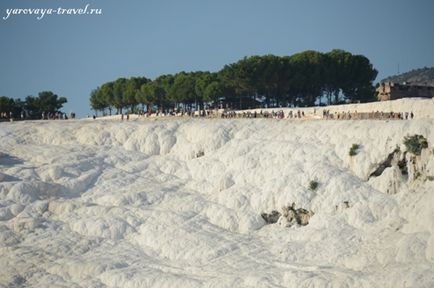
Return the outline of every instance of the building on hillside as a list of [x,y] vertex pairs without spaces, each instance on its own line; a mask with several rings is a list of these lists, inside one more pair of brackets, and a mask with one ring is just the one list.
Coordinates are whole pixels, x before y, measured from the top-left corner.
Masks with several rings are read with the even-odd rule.
[[432,98],[434,97],[434,86],[413,85],[409,83],[404,83],[402,84],[390,82],[384,82],[379,84],[376,90],[378,100],[381,101],[393,100],[397,99],[413,97]]

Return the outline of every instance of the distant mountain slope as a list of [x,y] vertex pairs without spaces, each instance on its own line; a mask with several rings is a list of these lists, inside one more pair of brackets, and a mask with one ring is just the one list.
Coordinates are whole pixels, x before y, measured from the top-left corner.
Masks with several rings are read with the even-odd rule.
[[425,67],[424,68],[416,69],[410,71],[402,74],[398,75],[391,76],[382,80],[381,82],[390,82],[401,83],[405,82],[410,83],[416,85],[425,85],[434,86],[434,67],[429,68]]

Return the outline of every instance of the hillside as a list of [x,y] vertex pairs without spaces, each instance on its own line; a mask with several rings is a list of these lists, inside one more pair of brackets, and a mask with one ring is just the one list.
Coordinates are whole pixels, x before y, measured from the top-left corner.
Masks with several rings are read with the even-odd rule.
[[[328,287],[433,287],[434,251],[434,155],[432,151],[434,140],[433,119],[390,121],[371,120],[357,121],[309,121],[262,119],[210,119],[148,120],[123,121],[115,120],[38,121],[0,124],[0,286],[13,287]],[[292,204],[313,213],[306,226],[286,221],[268,225],[260,215]],[[417,158],[405,153],[404,136],[422,134],[430,145]],[[406,162],[407,174],[400,173],[397,160]],[[348,156],[352,144],[360,144],[355,156]],[[311,181],[319,183],[314,189]]]
[[405,73],[399,75],[395,75],[384,79],[380,82],[390,82],[401,83],[405,82],[410,83],[416,85],[423,85],[434,86],[434,67],[429,68],[425,67],[426,68],[415,69]]

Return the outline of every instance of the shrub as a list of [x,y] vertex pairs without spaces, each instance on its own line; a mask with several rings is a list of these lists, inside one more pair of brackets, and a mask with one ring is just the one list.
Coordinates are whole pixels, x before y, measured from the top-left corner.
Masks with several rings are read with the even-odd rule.
[[349,154],[349,156],[353,156],[357,155],[358,151],[358,150],[360,147],[360,145],[358,144],[353,144],[350,149]]
[[428,143],[426,138],[424,136],[415,134],[417,135],[410,136],[406,136],[404,139],[404,144],[408,152],[409,152],[415,155],[420,155],[422,150],[428,147]]
[[314,191],[318,188],[319,184],[317,181],[311,180],[313,181],[310,181],[309,185],[309,189],[313,191]]

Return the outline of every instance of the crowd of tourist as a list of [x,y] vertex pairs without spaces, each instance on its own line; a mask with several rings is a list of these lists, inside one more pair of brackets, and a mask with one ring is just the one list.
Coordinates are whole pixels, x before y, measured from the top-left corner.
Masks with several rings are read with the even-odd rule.
[[[350,112],[351,111],[343,112],[330,112],[330,110],[322,110],[322,115],[317,114],[317,110],[314,108],[313,113],[307,114],[302,110],[291,110],[284,113],[284,110],[272,111],[265,110],[255,111],[243,111],[227,110],[219,111],[215,110],[187,111],[182,111],[178,112],[170,111],[163,112],[159,111],[153,113],[143,112],[138,113],[139,117],[166,117],[170,116],[183,117],[195,117],[218,118],[259,118],[282,119],[314,119],[337,120],[365,120],[372,119],[383,120],[414,119],[414,112],[383,112],[379,111],[373,112],[356,112],[358,111]],[[129,114],[121,114],[121,120],[129,120]]]
[[356,112],[358,111],[353,112],[347,111],[349,112],[338,112],[332,113],[328,110],[323,110],[322,118],[325,119],[348,120],[358,120],[375,119],[382,120],[389,119],[394,120],[404,119],[406,120],[414,118],[414,112],[384,112],[380,111],[372,112]]
[[[302,110],[290,110],[285,112],[284,110],[271,111],[265,110],[244,111],[226,110],[221,111],[215,110],[185,111],[164,111],[166,112],[157,111],[153,113],[139,111],[138,117],[166,117],[170,116],[179,117],[195,117],[218,118],[259,118],[282,119],[314,119],[337,120],[366,120],[370,119],[385,120],[404,120],[413,119],[415,116],[413,112],[384,112],[380,111],[372,112],[359,112],[355,111],[339,112],[330,112],[330,110],[322,110],[322,116],[315,107],[308,115]],[[68,114],[60,112],[51,113],[43,112],[41,116],[41,120],[75,119],[75,113],[72,112]],[[24,111],[17,117],[11,112],[0,112],[0,121],[24,120],[28,118]],[[121,120],[130,120],[130,114],[128,113],[120,113]],[[94,120],[97,117],[93,116]]]
[[66,113],[60,112],[53,112],[55,113],[49,112],[43,112],[41,116],[41,119],[44,120],[62,120],[75,119],[75,113],[73,112],[69,113],[69,117]]
[[12,112],[6,113],[8,112],[1,112],[0,115],[0,119],[5,120],[11,119],[13,116]]
[[366,120],[370,119],[383,120],[400,120],[398,119],[406,120],[414,118],[414,112],[384,112],[380,111],[372,112],[356,112],[358,111],[350,112],[351,111],[343,112],[337,112],[331,113],[330,110],[322,110],[322,117],[316,113],[316,109],[314,109],[312,114],[305,114],[305,112],[300,110],[290,110],[285,113],[283,110],[275,111],[249,111],[245,112],[225,111],[221,114],[221,118],[261,118],[284,119],[315,119],[338,120]]
[[[40,118],[42,120],[62,120],[75,119],[76,116],[74,112],[72,112],[68,114],[61,112],[42,112]],[[22,112],[18,115],[14,115],[14,113],[12,112],[1,112],[0,115],[0,121],[7,121],[26,120],[31,119],[36,120],[36,118],[31,116],[26,113],[26,111],[20,111]]]

